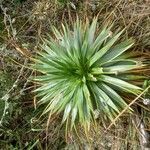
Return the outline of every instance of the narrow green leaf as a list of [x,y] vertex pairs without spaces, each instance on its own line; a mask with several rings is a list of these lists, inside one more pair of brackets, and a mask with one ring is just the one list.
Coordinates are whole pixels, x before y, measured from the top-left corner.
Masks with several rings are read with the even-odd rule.
[[94,18],[92,23],[88,31],[88,41],[87,41],[89,45],[93,44],[95,34],[96,30],[97,22],[97,18]]
[[138,68],[140,67],[137,65],[115,65],[110,67],[106,67],[102,70],[105,72],[116,72],[118,75],[118,73],[127,71]]
[[119,87],[119,88],[134,94],[136,94],[141,93],[139,92],[143,89],[139,87],[124,81],[117,78],[112,77],[104,75],[101,75],[99,79],[100,80],[113,85]]
[[77,106],[76,106],[72,109],[71,118],[71,128],[74,126],[76,118],[77,118],[77,114],[78,112]]
[[122,42],[118,44],[109,50],[99,61],[100,65],[101,64],[111,61],[122,54],[123,53],[127,50],[134,44],[132,40],[130,39],[127,40]]
[[90,60],[90,67],[92,65],[106,53],[117,40],[123,32],[125,30],[122,30],[122,31],[118,33],[118,34],[111,38],[112,39],[108,41],[104,47],[94,54],[94,55]]
[[72,107],[71,101],[70,103],[68,103],[65,107],[64,113],[62,121],[62,123],[66,121],[66,119],[69,117]]
[[105,84],[103,83],[102,83],[99,85],[103,91],[105,91],[110,98],[113,99],[113,100],[117,106],[118,107],[122,108],[123,110],[127,105],[124,100],[119,96],[121,95],[119,95],[111,88]]

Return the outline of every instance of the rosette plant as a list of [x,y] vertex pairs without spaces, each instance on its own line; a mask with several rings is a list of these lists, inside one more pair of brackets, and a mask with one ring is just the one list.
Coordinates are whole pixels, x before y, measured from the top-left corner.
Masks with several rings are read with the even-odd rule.
[[120,42],[120,37],[124,30],[114,33],[111,32],[111,27],[106,26],[101,29],[101,31],[97,31],[97,21],[96,17],[90,25],[89,23],[83,24],[78,18],[71,31],[67,25],[62,25],[62,30],[58,31],[55,27],[52,27],[54,36],[50,36],[46,39],[44,39],[41,48],[44,50],[38,52],[38,56],[34,59],[35,63],[33,66],[34,69],[41,73],[33,79],[38,83],[39,87],[35,91],[39,100],[38,104],[46,105],[42,114],[50,113],[51,115],[56,114],[54,115],[62,114],[62,123],[66,122],[67,128],[74,129],[78,123],[87,129],[88,129],[92,121],[95,122],[95,111],[98,111],[101,117],[105,119],[109,119],[112,121],[127,105],[124,99],[121,95],[123,93],[129,93],[137,96],[142,90],[141,88],[133,84],[132,80],[136,80],[136,76],[132,76],[132,71],[142,67],[142,64],[138,62],[135,58],[133,60],[130,54],[124,53],[133,45],[133,41],[129,39]]

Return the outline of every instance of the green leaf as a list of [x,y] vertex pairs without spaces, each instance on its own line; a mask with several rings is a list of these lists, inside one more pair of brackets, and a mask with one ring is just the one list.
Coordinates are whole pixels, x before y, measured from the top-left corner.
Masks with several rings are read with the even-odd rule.
[[113,60],[109,62],[107,62],[101,65],[103,68],[111,66],[120,65],[137,65],[137,61],[136,60],[126,59],[117,59]]
[[139,92],[143,89],[139,87],[124,81],[117,78],[112,77],[104,75],[101,75],[100,78],[97,78],[100,80],[113,85],[119,87],[121,89],[131,93],[136,94],[141,93]]
[[110,87],[103,83],[102,83],[99,85],[103,91],[105,91],[110,98],[113,99],[114,102],[118,108],[124,109],[127,105],[124,100],[120,97],[121,96],[116,93],[118,92],[116,92],[111,88]]
[[127,50],[134,44],[132,40],[130,39],[127,40],[122,42],[118,44],[109,50],[99,61],[100,65],[101,64],[112,61],[114,59],[118,57]]
[[105,27],[98,36],[93,43],[93,44],[90,45],[87,56],[88,56],[88,58],[89,60],[92,56],[93,55],[101,48],[101,46],[106,39],[110,36],[110,28],[106,29]]
[[75,123],[75,121],[77,117],[78,110],[77,106],[74,106],[73,110],[72,108],[71,119],[72,117],[71,122],[71,129]]
[[83,91],[85,99],[84,104],[84,112],[86,116],[87,121],[90,117],[92,111],[93,112],[94,111],[91,100],[90,95],[89,89],[88,88],[86,84],[83,84]]
[[82,88],[81,87],[78,89],[77,96],[77,105],[79,116],[79,120],[82,124],[83,123],[85,122],[85,118],[83,110],[83,102],[84,100]]
[[64,113],[62,121],[62,123],[65,122],[69,115],[71,111],[72,107],[71,105],[73,105],[70,103],[72,102],[68,103],[65,107]]
[[106,53],[117,40],[123,32],[125,30],[122,30],[122,31],[118,33],[118,34],[113,37],[112,38],[112,39],[107,42],[106,45],[97,52],[96,52],[92,58],[90,60],[90,67],[92,65]]
[[87,41],[89,45],[93,44],[94,39],[96,30],[97,22],[97,18],[94,18],[92,23],[88,31],[88,40]]
[[113,102],[107,94],[102,90],[101,89],[100,87],[102,86],[99,86],[98,89],[100,97],[104,100],[102,101],[106,101],[104,102],[111,107],[117,112],[119,113],[120,112],[118,108]]
[[118,73],[127,71],[138,68],[140,67],[137,65],[115,65],[110,67],[106,67],[102,70],[104,70],[104,72],[116,72],[117,75]]
[[92,68],[91,73],[94,74],[103,74],[104,73],[103,68],[97,67],[96,68]]
[[52,99],[43,112],[42,115],[46,114],[48,112],[52,111],[57,105],[62,97],[62,95],[60,94],[58,95],[57,95]]

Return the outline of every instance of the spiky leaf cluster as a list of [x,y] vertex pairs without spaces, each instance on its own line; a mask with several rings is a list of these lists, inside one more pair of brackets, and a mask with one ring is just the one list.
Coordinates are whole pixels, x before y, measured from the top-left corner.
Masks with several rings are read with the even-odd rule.
[[117,42],[124,30],[116,33],[111,33],[111,27],[105,26],[97,35],[97,19],[94,19],[91,24],[83,24],[78,19],[71,31],[68,26],[62,25],[62,31],[58,31],[54,26],[53,30],[55,37],[50,37],[43,42],[42,47],[43,51],[38,52],[38,56],[35,60],[34,69],[42,73],[42,75],[36,76],[33,80],[39,83],[39,87],[35,91],[40,99],[37,103],[42,104],[46,104],[46,108],[43,110],[43,114],[47,113],[54,114],[63,113],[63,117],[62,122],[66,122],[70,128],[75,127],[79,123],[85,127],[89,127],[91,121],[95,121],[95,111],[99,111],[101,118],[108,118],[111,120],[127,106],[126,103],[120,94],[121,93],[139,94],[142,89],[139,87],[128,82],[134,78],[130,71],[134,69],[137,69],[142,66],[136,60],[129,58],[131,57],[123,52],[127,51],[133,44],[133,40],[129,39],[118,43]]

